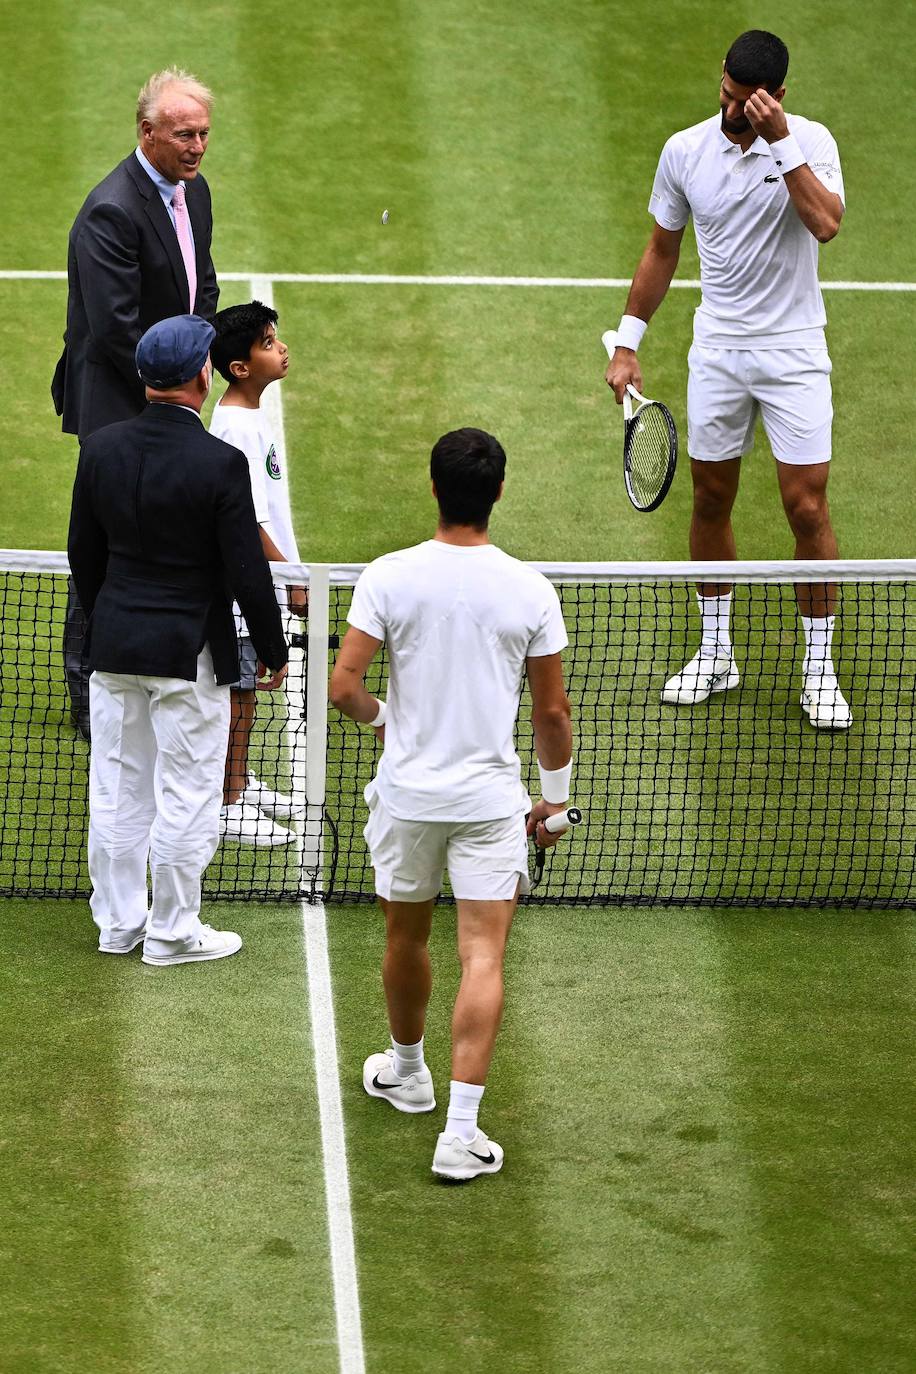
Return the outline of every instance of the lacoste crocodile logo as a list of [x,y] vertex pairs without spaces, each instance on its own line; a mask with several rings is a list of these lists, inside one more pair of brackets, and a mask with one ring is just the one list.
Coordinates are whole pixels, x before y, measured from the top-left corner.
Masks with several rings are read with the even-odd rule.
[[764,179],[764,183],[774,183],[779,181],[781,179],[777,176],[771,175],[767,175]]

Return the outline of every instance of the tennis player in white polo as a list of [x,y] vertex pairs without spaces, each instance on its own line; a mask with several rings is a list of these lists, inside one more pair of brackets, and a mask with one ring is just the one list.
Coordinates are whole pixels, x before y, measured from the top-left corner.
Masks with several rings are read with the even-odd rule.
[[[520,892],[528,891],[528,835],[544,847],[555,840],[541,822],[569,805],[572,737],[560,655],[568,641],[556,592],[546,578],[489,543],[488,517],[503,488],[506,455],[496,439],[477,429],[462,429],[442,436],[432,451],[431,474],[440,517],[434,539],[375,560],[363,573],[354,592],[347,631],[331,678],[330,697],[336,707],[364,726],[374,726],[385,745],[376,776],[365,791],[370,813],[365,832],[387,929],[383,976],[392,1046],[365,1060],[363,1080],[366,1092],[407,1113],[434,1111],[436,1104],[431,1074],[424,1061],[423,1039],[431,979],[428,945],[433,909],[446,866],[456,900],[461,982],[452,1019],[452,1082],[446,1123],[434,1150],[433,1173],[461,1181],[500,1170],[504,1151],[478,1128],[477,1116],[503,1009],[503,955]],[[521,781],[514,731],[526,673],[543,797],[533,807]],[[378,702],[363,685],[365,672],[384,642],[390,665],[387,702]]]
[[[782,110],[789,53],[780,38],[754,29],[741,35],[731,46],[723,64],[719,114],[672,136],[663,147],[648,208],[657,221],[632,283],[606,378],[621,403],[628,382],[644,390],[636,353],[648,323],[664,297],[675,271],[685,226],[692,215],[701,265],[702,296],[694,318],[694,342],[689,354],[688,437],[694,492],[689,552],[695,560],[731,560],[737,556],[730,515],[737,494],[741,457],[750,451],[759,411],[776,461],[781,496],[799,559],[830,560],[838,555],[826,494],[831,448],[831,367],[824,334],[826,317],[817,275],[818,245],[836,236],[844,210],[844,189],[836,143],[825,126]],[[852,714],[837,682],[831,651],[836,595],[834,584],[797,584],[797,598],[805,636],[801,704],[814,727],[847,728]],[[702,635],[699,653],[663,687],[662,700],[690,705],[739,683],[730,634],[731,586],[698,584]]]

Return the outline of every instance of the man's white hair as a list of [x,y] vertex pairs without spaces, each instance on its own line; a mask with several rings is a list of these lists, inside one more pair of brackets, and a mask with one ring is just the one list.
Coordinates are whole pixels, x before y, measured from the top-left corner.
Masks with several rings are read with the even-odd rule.
[[169,90],[177,90],[201,103],[209,112],[213,103],[213,93],[190,73],[179,68],[171,67],[152,75],[140,90],[138,97],[136,121],[138,138],[141,131],[141,123],[145,119],[155,123],[160,111],[160,104],[163,94]]

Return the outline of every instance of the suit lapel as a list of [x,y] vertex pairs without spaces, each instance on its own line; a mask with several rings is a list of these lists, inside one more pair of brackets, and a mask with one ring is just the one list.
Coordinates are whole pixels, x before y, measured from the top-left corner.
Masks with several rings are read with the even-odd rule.
[[[168,257],[175,281],[179,300],[188,303],[188,280],[175,229],[158,191],[135,157],[131,155],[126,161],[127,169],[144,201],[144,210]],[[197,252],[195,230],[195,253]]]
[[209,246],[211,228],[209,215],[206,210],[203,195],[199,193],[198,178],[191,182],[186,182],[187,204],[189,217],[193,234],[198,286],[198,299],[208,270],[210,261]]

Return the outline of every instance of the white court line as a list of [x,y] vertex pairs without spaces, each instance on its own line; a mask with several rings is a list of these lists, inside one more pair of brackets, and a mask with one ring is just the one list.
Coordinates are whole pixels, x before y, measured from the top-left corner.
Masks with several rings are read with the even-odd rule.
[[[346,273],[276,273],[253,276],[249,273],[222,272],[217,275],[220,281],[245,281],[269,283],[356,285],[405,285],[604,289],[630,287],[631,278],[547,277],[470,275],[403,275]],[[827,291],[848,291],[906,293],[916,292],[916,282],[864,281],[820,281],[821,289]],[[66,280],[68,273],[61,271],[0,270],[0,280]],[[669,283],[672,289],[699,290],[701,283],[697,279],[676,279]],[[268,297],[259,294],[265,305]]]
[[[324,905],[300,902],[320,1122],[330,1254],[340,1374],[365,1374],[365,1365],[342,1103],[340,1086],[332,986]],[[286,454],[281,381],[267,388],[262,401],[273,431],[281,465],[286,463]],[[290,746],[294,745],[304,699],[301,688],[289,691]],[[251,296],[273,309],[272,280],[266,276],[250,277]],[[301,768],[301,750],[290,749],[294,761],[293,796],[302,796],[306,779]],[[302,835],[297,835],[296,848],[300,878],[303,871],[305,844]],[[313,857],[321,874],[322,855],[320,839]],[[302,658],[302,650],[292,650],[291,656]]]

